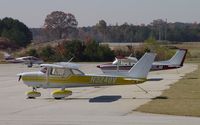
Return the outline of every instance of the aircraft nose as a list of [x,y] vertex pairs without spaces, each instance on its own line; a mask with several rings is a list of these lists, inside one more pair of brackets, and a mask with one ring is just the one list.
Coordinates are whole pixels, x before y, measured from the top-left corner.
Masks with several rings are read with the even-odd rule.
[[20,81],[23,75],[23,73],[21,73],[17,74],[18,78],[19,76],[18,81]]
[[20,74],[18,81],[20,81],[22,77]]
[[21,80],[24,74],[25,73],[20,73],[16,75],[19,77],[18,80],[19,82]]

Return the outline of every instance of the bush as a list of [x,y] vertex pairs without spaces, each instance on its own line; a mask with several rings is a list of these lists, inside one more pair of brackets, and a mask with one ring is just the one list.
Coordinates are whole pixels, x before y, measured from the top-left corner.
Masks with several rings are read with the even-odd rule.
[[170,51],[170,49],[164,46],[160,43],[155,40],[156,39],[151,37],[149,38],[145,41],[145,46],[146,50],[144,51],[148,52],[152,52],[157,54],[156,59],[157,60],[165,60],[171,58],[172,54],[173,56],[173,51]]
[[85,49],[84,51],[84,55],[86,60],[84,61],[109,61],[113,60],[114,56],[114,52],[112,51],[111,50],[108,46],[99,45],[96,41],[93,41],[87,44]]
[[38,53],[36,49],[31,49],[26,53],[30,56],[39,57]]
[[40,53],[40,55],[44,61],[55,61],[55,57],[56,53],[52,47],[50,46],[49,46],[42,48],[42,49]]
[[30,55],[32,55],[41,57],[44,61],[67,61],[71,59],[72,57],[74,58],[73,61],[109,61],[113,60],[114,56],[114,52],[110,50],[111,49],[107,46],[100,45],[95,41],[85,44],[83,43],[85,42],[77,40],[74,40],[70,41],[65,41],[62,43],[55,47],[48,46],[43,48],[38,52],[34,49],[29,50],[27,53]]
[[101,61],[112,61],[113,60],[115,56],[114,51],[111,50],[108,45],[100,45],[99,50],[100,51],[101,51],[103,55],[101,56],[103,57]]
[[74,40],[70,41],[65,41],[63,44],[64,48],[64,52],[63,54],[66,61],[72,58],[73,56],[74,60],[75,61],[83,61],[85,58],[83,54],[83,52],[85,48],[85,46],[84,46],[82,41],[77,40]]
[[99,56],[102,56],[99,50],[98,51],[98,47],[99,45],[95,42],[94,41],[89,43],[88,43],[85,49],[84,48],[84,52],[83,52],[85,57],[85,61],[96,61],[94,60],[98,61],[101,57]]

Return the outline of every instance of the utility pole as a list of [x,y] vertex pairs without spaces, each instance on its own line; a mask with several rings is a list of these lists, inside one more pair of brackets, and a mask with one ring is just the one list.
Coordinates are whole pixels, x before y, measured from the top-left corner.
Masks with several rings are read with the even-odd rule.
[[165,42],[167,39],[167,19],[166,17],[165,24]]
[[161,25],[159,23],[159,41],[161,41]]

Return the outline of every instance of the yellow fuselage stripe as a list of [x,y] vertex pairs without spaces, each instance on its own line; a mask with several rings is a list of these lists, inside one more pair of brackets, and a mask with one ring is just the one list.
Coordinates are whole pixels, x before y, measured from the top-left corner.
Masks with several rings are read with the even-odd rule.
[[98,84],[115,85],[119,85],[132,84],[136,84],[144,82],[146,80],[140,79],[127,79],[123,77],[119,77],[101,76],[83,76],[74,75],[66,77],[58,76],[49,76],[48,79],[44,76],[23,76],[22,79],[25,82],[36,82],[47,83],[62,84],[69,84],[73,83],[86,84]]

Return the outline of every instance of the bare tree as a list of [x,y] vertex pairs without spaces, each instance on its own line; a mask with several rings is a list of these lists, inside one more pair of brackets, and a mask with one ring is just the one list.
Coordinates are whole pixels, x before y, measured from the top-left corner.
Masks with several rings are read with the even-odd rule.
[[74,15],[70,13],[65,13],[61,11],[53,11],[51,14],[47,15],[46,19],[45,20],[44,28],[48,30],[48,31],[52,31],[57,34],[59,39],[63,38],[63,35],[68,35],[68,34],[71,30],[72,29],[76,29],[78,24],[77,20],[76,20]]

